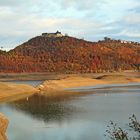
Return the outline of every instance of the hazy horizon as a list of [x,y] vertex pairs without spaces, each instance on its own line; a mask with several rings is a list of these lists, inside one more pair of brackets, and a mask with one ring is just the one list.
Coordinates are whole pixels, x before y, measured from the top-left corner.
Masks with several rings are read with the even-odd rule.
[[40,35],[43,32],[54,32],[57,30],[61,31],[63,34],[67,33],[72,36],[79,38],[83,38],[90,41],[96,41],[102,39],[106,36],[110,37],[110,38],[126,40],[140,42],[140,1],[138,0],[94,0],[58,0],[57,2],[54,0],[49,1],[47,0],[42,1],[34,0],[23,1],[23,0],[17,1],[19,0],[0,0],[0,11],[1,9],[0,18],[0,26],[1,24],[0,33],[0,37],[1,45],[7,50],[11,49],[33,37]]

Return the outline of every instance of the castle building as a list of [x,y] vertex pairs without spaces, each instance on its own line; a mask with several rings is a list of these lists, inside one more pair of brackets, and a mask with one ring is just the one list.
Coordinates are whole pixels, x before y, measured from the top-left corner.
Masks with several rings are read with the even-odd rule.
[[62,33],[58,31],[55,33],[42,33],[42,36],[45,37],[55,38],[59,37],[63,37],[65,35],[61,34]]

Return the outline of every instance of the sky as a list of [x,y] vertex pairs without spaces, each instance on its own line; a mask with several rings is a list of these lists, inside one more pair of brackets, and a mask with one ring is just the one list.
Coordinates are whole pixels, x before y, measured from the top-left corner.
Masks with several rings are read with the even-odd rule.
[[79,38],[83,38],[87,40],[93,41],[97,41],[102,39],[106,36],[116,39],[128,40],[140,42],[140,0],[0,0],[0,44],[5,50],[9,50],[36,36],[40,35],[44,32],[55,32],[58,30],[62,32],[63,34],[67,33],[69,36],[73,36]]

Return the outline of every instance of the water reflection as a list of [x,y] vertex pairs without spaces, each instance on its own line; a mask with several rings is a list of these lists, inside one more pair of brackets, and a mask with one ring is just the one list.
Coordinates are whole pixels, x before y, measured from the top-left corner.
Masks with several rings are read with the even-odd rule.
[[86,89],[86,92],[79,93],[75,95],[75,93],[69,95],[65,93],[66,97],[60,92],[61,96],[46,97],[46,96],[35,95],[31,97],[10,103],[6,104],[0,105],[0,111],[4,113],[8,117],[10,122],[9,127],[7,133],[9,140],[94,140],[92,139],[99,140],[106,140],[105,136],[104,138],[105,131],[109,121],[112,120],[119,124],[123,124],[127,123],[127,118],[134,113],[139,121],[140,111],[140,96],[139,91],[140,89],[138,85],[130,86],[129,85],[125,87],[110,87],[99,89],[98,88]]
[[73,88],[72,91],[77,91],[82,93],[80,94],[87,92],[85,93],[90,93],[99,94],[97,93],[111,94],[116,93],[114,94],[119,93],[133,93],[131,92],[135,93],[139,93],[140,91],[140,84],[138,83],[134,83],[130,84],[122,84],[124,85],[118,84],[104,85],[90,86],[77,88]]
[[53,98],[49,98],[45,96],[36,94],[37,95],[34,95],[25,99],[24,99],[10,103],[10,107],[14,108],[14,109],[22,111],[26,113],[32,117],[43,120],[48,122],[49,121],[61,121],[65,118],[67,118],[71,116],[72,114],[77,112],[78,111],[74,106],[66,104],[66,100],[70,100],[72,97],[67,98],[61,97]]
[[109,86],[102,88],[95,88],[94,91],[96,93],[113,94],[115,94],[119,93],[123,94],[128,93],[126,94],[131,93],[140,93],[140,85],[132,85],[132,84],[128,86],[129,85],[125,86],[126,85],[119,86],[119,84],[116,86],[111,86],[113,87]]
[[40,80],[6,80],[8,81],[4,81],[6,82],[20,84],[25,84],[30,85],[34,87],[38,86],[39,85],[44,81]]

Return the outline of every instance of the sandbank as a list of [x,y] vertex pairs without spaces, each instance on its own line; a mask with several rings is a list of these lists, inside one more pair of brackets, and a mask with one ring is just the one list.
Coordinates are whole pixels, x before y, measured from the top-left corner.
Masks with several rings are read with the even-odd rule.
[[98,85],[115,84],[119,84],[134,83],[138,83],[140,82],[140,78],[124,76],[125,75],[101,75],[103,76],[99,76],[95,78],[84,77],[78,76],[72,76],[66,77],[62,79],[56,80],[47,80],[42,84],[37,87],[41,92],[46,92],[50,93],[54,91],[65,91],[65,89],[77,88],[81,87],[92,86]]
[[35,88],[29,85],[20,84],[16,84],[4,82],[0,82],[0,102],[3,102],[13,100],[18,98],[22,98],[28,96],[29,96],[39,91]]
[[135,77],[134,74],[128,75],[120,75],[119,73],[117,74],[109,74],[91,75],[87,74],[81,75],[64,75],[56,77],[59,79],[49,80],[47,80],[38,86],[36,88],[29,85],[21,84],[16,84],[5,82],[0,82],[0,102],[3,102],[17,100],[21,98],[24,98],[36,93],[54,97],[64,95],[62,96],[68,95],[75,94],[78,92],[74,92],[70,89],[84,87],[89,86],[102,85],[117,84],[136,83],[140,83],[140,79],[139,74],[135,74],[137,75]]

